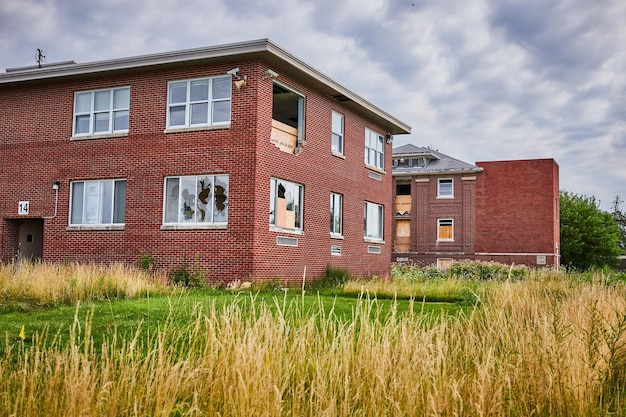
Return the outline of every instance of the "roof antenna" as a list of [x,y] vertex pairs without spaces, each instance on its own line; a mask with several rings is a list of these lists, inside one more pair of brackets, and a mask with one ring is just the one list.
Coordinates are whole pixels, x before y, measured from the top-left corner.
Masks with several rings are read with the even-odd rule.
[[43,67],[42,66],[42,62],[43,62],[46,60],[45,51],[39,48],[37,48],[37,55],[36,60],[39,68]]

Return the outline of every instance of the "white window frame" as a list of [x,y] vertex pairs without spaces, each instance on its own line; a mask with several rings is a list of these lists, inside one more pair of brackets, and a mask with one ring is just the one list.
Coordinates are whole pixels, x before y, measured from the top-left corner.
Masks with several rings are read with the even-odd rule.
[[385,140],[384,135],[381,134],[369,128],[365,128],[365,165],[381,171],[384,171],[384,162]]
[[330,235],[334,237],[341,237],[343,229],[343,195],[338,193],[331,192],[330,197]]
[[[73,126],[72,131],[73,137],[85,137],[90,136],[128,133],[129,128],[130,106],[130,86],[119,87],[75,92],[74,98]],[[106,115],[108,119],[106,130],[100,130],[96,131],[96,124],[98,116]],[[109,93],[108,104],[104,107],[98,107],[96,96],[104,93]],[[125,127],[116,129],[115,122],[115,116],[126,113],[126,120]],[[88,120],[89,127],[87,131],[79,132],[77,130],[79,118]],[[88,105],[89,109],[78,110],[79,98],[85,97],[89,101]],[[127,99],[120,102],[115,101],[116,95],[126,93]]]
[[378,242],[382,242],[384,237],[384,206],[373,202],[365,201],[364,206],[364,239],[367,241]]
[[[437,220],[437,241],[454,241],[454,219],[450,218],[443,218]],[[451,229],[451,238],[442,237],[441,234],[441,227],[445,227],[450,225]]]
[[[223,126],[230,125],[232,116],[232,78],[229,74],[228,76],[218,76],[169,81],[167,91],[166,129],[180,129],[200,127]],[[228,102],[228,116],[227,120],[215,121],[215,105],[219,103],[225,103]],[[214,98],[214,82],[223,81],[228,82],[228,96],[224,97]],[[193,114],[193,106],[206,105],[206,122],[195,122],[192,120]],[[207,82],[207,97],[196,98],[192,97],[192,84],[199,84]],[[172,110],[175,108],[182,108],[184,115],[184,123],[172,125]],[[185,100],[175,101],[172,92],[175,85],[185,85]]]
[[[270,228],[282,231],[302,232],[303,228],[303,214],[304,192],[304,186],[301,184],[277,178],[270,178],[270,213],[269,218]],[[289,216],[289,218],[284,218],[277,213],[283,204],[285,205],[284,214]],[[281,192],[280,188],[282,185],[284,197],[280,197]],[[285,200],[283,203],[279,200]],[[290,210],[289,204],[292,205]]]
[[[70,198],[69,227],[96,228],[113,226],[122,227],[125,225],[126,197],[126,191],[127,179],[109,179],[107,180],[88,180],[72,181],[70,185]],[[81,188],[80,193],[78,190],[80,184]]]
[[[203,174],[201,175],[169,176],[164,178],[163,207],[163,228],[197,228],[226,227],[228,223],[229,183],[229,174]],[[195,188],[195,194],[188,193],[188,188],[182,188],[185,182]],[[216,197],[216,185],[222,188]]]
[[344,123],[345,119],[344,115],[338,112],[333,110],[332,113],[332,125],[331,132],[332,130],[331,145],[331,150],[333,154],[344,155]]
[[[454,198],[454,179],[452,178],[440,178],[438,179],[437,194],[437,198]],[[444,190],[443,184],[449,184],[449,190],[445,189]]]

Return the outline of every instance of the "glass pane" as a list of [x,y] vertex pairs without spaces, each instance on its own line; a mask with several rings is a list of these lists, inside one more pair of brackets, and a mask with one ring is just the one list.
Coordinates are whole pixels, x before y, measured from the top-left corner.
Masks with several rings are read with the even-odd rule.
[[113,109],[128,109],[129,105],[130,89],[128,88],[124,88],[122,89],[118,89],[114,90],[113,105]]
[[114,126],[113,130],[116,131],[120,131],[124,130],[127,131],[129,127],[129,111],[125,110],[126,111],[118,111],[114,112]]
[[207,124],[208,120],[208,103],[202,103],[198,104],[191,104],[191,125],[198,124]]
[[271,179],[270,188],[270,212],[269,223],[272,225],[276,225],[276,199],[277,197],[276,192],[277,186],[277,182],[275,179]]
[[212,222],[212,197],[213,199],[212,190],[212,176],[203,176],[198,178],[196,191],[198,196],[197,200],[196,221],[199,222]]
[[227,101],[213,102],[213,123],[226,122],[230,121],[230,109],[231,101],[229,100]]
[[164,222],[167,223],[178,223],[179,189],[179,178],[168,178],[166,181],[165,193]]
[[332,115],[332,132],[341,135],[343,134],[343,116],[338,113],[333,112]]
[[212,93],[212,100],[231,98],[231,77],[221,77],[213,79],[212,88],[213,88]]
[[170,110],[170,117],[169,122],[170,126],[178,126],[185,125],[185,106],[177,106],[173,107],[170,107],[169,112]]
[[91,111],[91,101],[92,93],[91,92],[87,93],[77,93],[75,97],[75,113],[82,113]]
[[377,148],[376,148],[380,153],[384,152],[384,140],[383,136],[379,135],[377,137]]
[[215,176],[214,198],[215,202],[214,207],[214,222],[228,222],[228,195],[229,177],[226,175],[221,175],[219,176]]
[[82,224],[83,220],[83,209],[84,183],[82,182],[72,183],[72,190],[71,213],[71,224]]
[[113,198],[113,181],[100,181],[100,203],[99,201],[100,208],[100,219],[99,223],[104,224],[112,224]]
[[81,116],[77,116],[76,119],[75,130],[75,134],[80,134],[89,133],[90,131],[90,116],[88,115],[85,115]]
[[104,91],[99,91],[95,92],[94,101],[94,111],[98,111],[109,110],[111,105],[110,100],[110,93],[109,89]]
[[196,81],[192,81],[191,84],[190,97],[190,101],[194,102],[195,101],[208,101],[209,80],[198,80]]
[[126,181],[116,181],[115,184],[114,196],[113,211],[114,209],[113,218],[113,223],[125,223],[125,211],[126,189]]
[[180,187],[181,191],[180,206],[181,217],[180,218],[182,222],[194,222],[194,216],[196,209],[196,177],[182,177],[180,180]]
[[84,224],[94,224],[98,223],[98,214],[99,192],[99,185],[98,181],[90,181],[85,183],[84,214]]
[[109,114],[108,112],[106,113],[96,113],[94,119],[94,132],[108,132],[109,130]]
[[169,83],[169,104],[178,103],[185,103],[187,100],[187,82],[179,82],[175,83]]
[[334,133],[332,135],[332,148],[331,146],[332,151],[340,153],[342,152],[342,146],[341,136],[338,135]]

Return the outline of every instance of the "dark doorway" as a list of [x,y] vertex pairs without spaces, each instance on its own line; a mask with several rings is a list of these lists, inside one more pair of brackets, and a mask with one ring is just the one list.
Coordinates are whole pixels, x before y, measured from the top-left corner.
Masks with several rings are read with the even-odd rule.
[[44,223],[42,219],[35,219],[31,220],[25,220],[19,223],[18,238],[18,253],[20,257],[27,259],[41,259],[43,248],[43,227]]

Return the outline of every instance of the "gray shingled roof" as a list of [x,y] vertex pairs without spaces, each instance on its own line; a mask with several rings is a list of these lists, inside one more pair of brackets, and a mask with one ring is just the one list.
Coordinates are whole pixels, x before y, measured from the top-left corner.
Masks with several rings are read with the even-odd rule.
[[424,166],[402,167],[393,166],[392,175],[421,175],[441,173],[475,173],[482,172],[483,169],[475,165],[464,162],[432,149],[420,147],[411,144],[407,144],[393,149],[393,158],[396,159],[403,157],[408,159],[415,158],[425,158],[427,162]]

